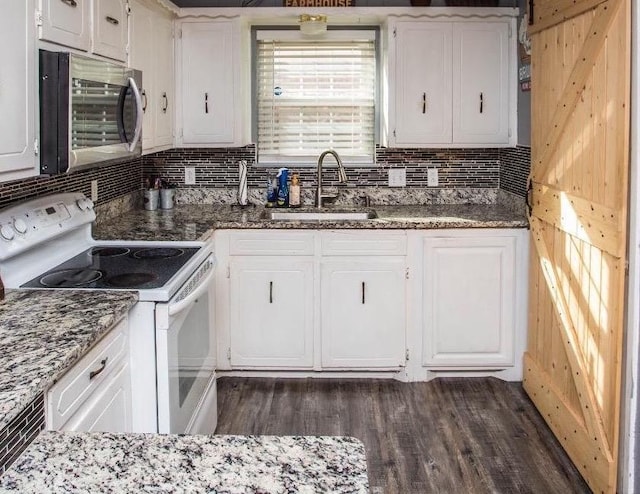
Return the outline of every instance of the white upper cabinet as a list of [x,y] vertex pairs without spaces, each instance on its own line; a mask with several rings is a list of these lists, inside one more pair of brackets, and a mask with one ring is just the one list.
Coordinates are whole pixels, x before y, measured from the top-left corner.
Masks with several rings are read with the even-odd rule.
[[3,63],[0,73],[0,113],[3,117],[0,122],[0,181],[13,180],[37,175],[36,144],[36,116],[35,112],[37,98],[36,63],[34,7],[34,0],[4,2],[0,19],[0,53]]
[[418,146],[426,142],[439,143],[450,143],[452,139],[452,93],[451,89],[452,69],[452,23],[435,22],[431,23],[419,22],[405,22],[400,30],[396,30],[396,64],[395,77],[391,82],[394,87],[395,105],[391,105],[392,119],[395,123],[394,136],[396,146]]
[[143,72],[143,85],[142,89],[144,114],[143,119],[143,152],[157,151],[173,146],[174,107],[175,109],[174,76],[173,24],[171,19],[160,12],[150,9],[138,0],[131,2],[130,29],[130,51],[129,66]]
[[90,19],[91,0],[40,0],[40,6],[42,19],[39,29],[39,38],[44,41],[48,41],[62,45],[88,51],[91,45]]
[[453,141],[473,143],[509,143],[509,24],[502,22],[454,23],[453,64],[455,77],[453,81]]
[[180,68],[180,87],[181,107],[179,117],[181,129],[178,140],[180,144],[191,145],[220,144],[233,145],[237,138],[235,130],[237,108],[236,87],[234,60],[238,60],[239,56],[233,57],[237,47],[234,38],[235,27],[232,20],[220,22],[183,22],[180,27],[181,31]]
[[125,62],[127,58],[127,47],[129,39],[129,6],[127,0],[39,0],[37,16],[39,28],[38,36],[41,41],[89,52],[112,59]]
[[174,79],[175,75],[174,66],[174,51],[173,22],[165,17],[159,17],[155,26],[154,37],[156,49],[154,78],[155,76],[155,86],[154,103],[157,109],[154,119],[155,141],[155,146],[171,146],[173,142],[174,112],[175,104]]
[[463,20],[458,22],[437,20],[395,20],[390,22],[389,103],[389,145],[397,147],[437,147],[506,146],[515,144],[515,134],[509,130],[515,127],[516,110],[515,99],[517,89],[515,55],[515,39],[512,35],[514,24],[512,18],[498,18],[494,21]]
[[128,33],[128,5],[126,0],[94,0],[93,5],[93,40],[92,51],[96,54],[121,61],[126,61],[127,55]]

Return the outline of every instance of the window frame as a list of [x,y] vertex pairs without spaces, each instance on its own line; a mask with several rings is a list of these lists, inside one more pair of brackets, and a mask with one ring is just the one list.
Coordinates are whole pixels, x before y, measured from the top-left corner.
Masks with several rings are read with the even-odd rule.
[[[251,109],[251,136],[256,148],[255,166],[270,168],[280,167],[284,165],[295,165],[300,168],[314,167],[317,163],[317,156],[307,156],[302,159],[298,157],[290,160],[259,162],[258,126],[258,100],[257,67],[258,31],[272,31],[287,32],[287,38],[300,31],[297,26],[253,25],[251,29]],[[343,26],[328,26],[328,32],[337,31],[368,31],[373,33],[373,38],[375,54],[374,122],[374,128],[372,158],[371,162],[367,161],[352,161],[343,158],[344,163],[351,167],[370,167],[376,165],[376,149],[380,142],[382,76],[381,29],[376,25],[361,25],[355,26],[345,25]],[[312,41],[319,38],[305,37],[300,33],[301,39]]]

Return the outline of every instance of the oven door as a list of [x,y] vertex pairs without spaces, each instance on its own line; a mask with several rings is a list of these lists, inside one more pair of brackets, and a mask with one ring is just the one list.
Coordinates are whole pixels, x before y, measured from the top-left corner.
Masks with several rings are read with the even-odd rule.
[[215,379],[215,342],[214,338],[211,289],[214,270],[214,262],[211,256],[197,270],[169,302],[156,304],[156,355],[158,406],[158,432],[163,433],[211,433],[215,431],[217,415]]

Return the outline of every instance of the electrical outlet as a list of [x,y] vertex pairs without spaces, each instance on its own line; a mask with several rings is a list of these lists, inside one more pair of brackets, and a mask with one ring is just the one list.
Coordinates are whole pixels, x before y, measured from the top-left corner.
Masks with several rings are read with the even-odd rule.
[[431,187],[437,187],[439,184],[438,173],[438,169],[436,168],[429,168],[427,172],[427,176],[428,186]]
[[388,187],[406,187],[406,168],[390,168],[388,171]]
[[91,199],[94,203],[99,200],[98,199],[98,181],[97,179],[91,181]]
[[184,170],[184,183],[187,185],[191,185],[196,184],[196,179],[195,168],[193,167],[185,167]]

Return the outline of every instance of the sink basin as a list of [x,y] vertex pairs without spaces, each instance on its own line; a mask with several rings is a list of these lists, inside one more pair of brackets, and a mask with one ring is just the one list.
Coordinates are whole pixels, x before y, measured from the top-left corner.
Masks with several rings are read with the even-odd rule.
[[287,211],[281,210],[279,211],[266,211],[263,217],[273,220],[306,221],[353,221],[373,219],[377,217],[376,211],[354,211],[350,212],[330,211]]

